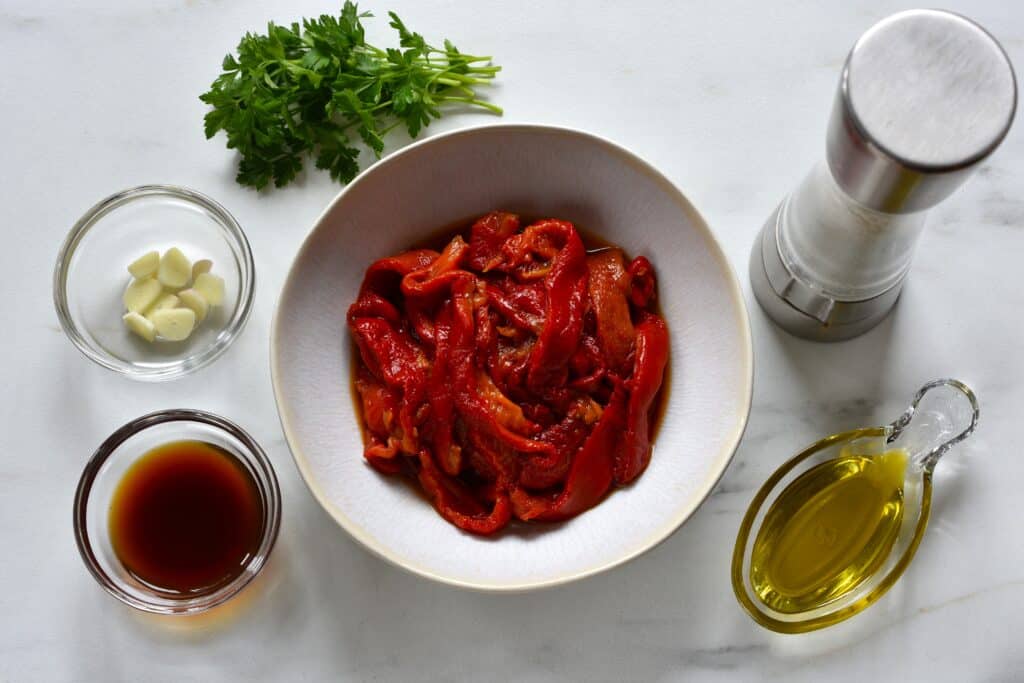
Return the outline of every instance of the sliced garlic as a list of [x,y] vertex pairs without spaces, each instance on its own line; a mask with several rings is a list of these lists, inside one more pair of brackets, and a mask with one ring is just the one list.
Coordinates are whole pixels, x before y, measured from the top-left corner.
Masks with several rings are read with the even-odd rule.
[[123,317],[123,321],[130,331],[149,342],[155,341],[156,330],[154,324],[138,313],[134,312],[128,312]]
[[128,270],[133,277],[137,279],[146,279],[156,274],[160,263],[160,253],[154,250],[147,253],[137,259],[128,265]]
[[192,310],[185,308],[172,308],[155,311],[150,315],[150,320],[154,326],[158,335],[167,341],[180,341],[185,339],[191,334],[196,322],[196,316]]
[[163,290],[160,282],[152,278],[140,280],[133,280],[126,290],[123,296],[123,302],[125,307],[129,312],[136,313],[141,313],[150,307],[160,296]]
[[161,254],[152,250],[130,264],[127,269],[135,278],[126,290],[123,299],[128,313],[123,316],[124,323],[131,331],[147,341],[161,340],[180,341],[187,339],[197,325],[207,317],[211,307],[222,304],[225,294],[225,284],[222,278],[212,274],[212,260],[201,259],[192,264],[180,249],[173,247]]
[[164,286],[175,289],[185,287],[188,283],[192,273],[192,264],[184,254],[175,246],[165,252],[160,260],[158,270],[158,279]]
[[193,283],[200,274],[210,272],[212,268],[212,261],[209,259],[202,259],[197,261],[193,264],[191,274]]
[[224,279],[211,273],[201,273],[193,283],[192,288],[202,295],[210,306],[218,306],[222,304],[224,297]]
[[197,323],[202,322],[207,315],[209,307],[207,300],[201,293],[194,289],[186,289],[180,291],[177,296],[182,306],[193,311],[196,317]]

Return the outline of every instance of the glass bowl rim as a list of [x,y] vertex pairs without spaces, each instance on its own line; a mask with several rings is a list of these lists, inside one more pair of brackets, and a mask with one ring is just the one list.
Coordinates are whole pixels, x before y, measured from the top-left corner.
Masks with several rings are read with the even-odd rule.
[[[181,186],[166,184],[150,184],[132,187],[107,196],[88,209],[76,222],[62,244],[53,273],[53,299],[61,328],[76,348],[88,358],[101,366],[137,380],[158,381],[174,379],[194,372],[210,364],[224,353],[245,326],[255,302],[256,277],[254,260],[249,242],[239,223],[230,212],[213,199],[197,191]],[[203,209],[228,233],[229,239],[241,252],[240,303],[233,315],[213,343],[195,355],[170,367],[151,370],[138,369],[108,353],[98,350],[88,343],[71,314],[66,284],[71,260],[84,236],[114,209],[135,200],[154,196],[172,197],[198,206]]]
[[[226,418],[203,410],[177,408],[152,412],[130,421],[119,428],[103,441],[86,464],[77,486],[73,506],[73,526],[77,547],[88,570],[105,591],[125,604],[146,612],[169,615],[196,614],[220,605],[236,595],[257,576],[266,564],[276,542],[281,522],[281,492],[273,466],[261,447],[245,430]],[[236,439],[244,446],[242,457],[266,479],[265,483],[260,476],[254,476],[254,482],[266,500],[266,523],[258,550],[250,559],[240,574],[231,582],[209,593],[183,599],[172,604],[151,602],[125,591],[118,580],[107,574],[97,559],[88,533],[87,516],[88,500],[97,475],[110,456],[129,438],[151,427],[170,422],[193,422],[215,427]]]

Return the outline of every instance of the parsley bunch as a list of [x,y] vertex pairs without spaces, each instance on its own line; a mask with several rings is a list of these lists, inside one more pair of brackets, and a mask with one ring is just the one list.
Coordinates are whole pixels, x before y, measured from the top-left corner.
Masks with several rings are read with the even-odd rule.
[[463,54],[447,39],[442,50],[427,43],[420,34],[409,31],[396,14],[390,12],[390,25],[398,32],[401,49],[381,49],[366,43],[361,19],[373,15],[359,12],[355,4],[347,0],[339,17],[327,15],[282,27],[269,22],[266,35],[246,34],[238,45],[237,54],[224,57],[221,74],[199,99],[213,107],[205,117],[205,135],[209,139],[222,129],[227,135],[227,146],[241,154],[236,181],[260,190],[272,181],[278,188],[287,184],[301,171],[305,154],[313,155],[317,168],[328,170],[334,179],[346,184],[359,172],[357,139],[381,156],[384,135],[401,124],[413,138],[448,104],[482,108],[501,115],[501,108],[477,98],[474,86],[488,83],[501,68],[490,64],[490,58]]

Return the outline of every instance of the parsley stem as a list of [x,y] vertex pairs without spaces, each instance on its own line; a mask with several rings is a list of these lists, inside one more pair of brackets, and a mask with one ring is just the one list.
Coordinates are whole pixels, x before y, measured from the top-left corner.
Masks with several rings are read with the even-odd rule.
[[484,84],[487,82],[481,79],[461,77],[449,75],[441,76],[434,79],[439,84],[450,86],[459,86],[465,84]]
[[449,96],[443,96],[436,98],[440,101],[453,102],[462,102],[483,108],[499,115],[503,114],[503,109],[500,107],[491,103],[471,97]]

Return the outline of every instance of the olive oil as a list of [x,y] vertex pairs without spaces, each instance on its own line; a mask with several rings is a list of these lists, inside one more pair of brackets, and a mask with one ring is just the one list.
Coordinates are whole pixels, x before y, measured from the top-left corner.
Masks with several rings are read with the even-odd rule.
[[790,483],[778,497],[765,516],[753,546],[750,567],[750,581],[755,592],[765,605],[781,613],[794,614],[818,608],[847,594],[876,572],[886,560],[900,531],[904,504],[903,489],[908,453],[901,449],[873,455],[855,454],[845,449],[838,457],[815,466]]

